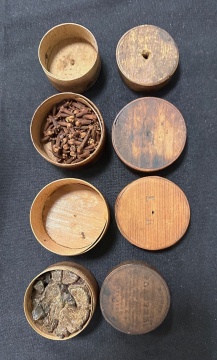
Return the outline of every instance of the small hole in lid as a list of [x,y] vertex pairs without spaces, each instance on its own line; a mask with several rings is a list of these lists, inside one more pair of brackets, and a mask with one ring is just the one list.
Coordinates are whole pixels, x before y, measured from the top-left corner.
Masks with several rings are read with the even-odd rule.
[[150,54],[150,52],[146,50],[143,50],[142,55],[145,60],[147,60],[149,58]]

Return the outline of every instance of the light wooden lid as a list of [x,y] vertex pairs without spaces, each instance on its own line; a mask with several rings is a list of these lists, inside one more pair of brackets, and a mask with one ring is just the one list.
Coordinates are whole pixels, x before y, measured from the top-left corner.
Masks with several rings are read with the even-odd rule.
[[110,272],[104,281],[100,293],[100,304],[103,316],[110,324],[118,330],[128,334],[144,334],[153,330],[159,326],[165,318],[168,312],[170,305],[170,295],[168,287],[166,283],[159,273],[142,261],[123,262]]
[[151,97],[144,97],[135,100],[126,105],[118,114],[113,124],[112,131],[112,140],[114,149],[121,160],[130,167],[136,170],[146,172],[160,170],[172,164],[179,156],[183,150],[186,142],[186,127],[184,119],[179,110],[173,105],[167,101],[159,98]]
[[190,209],[188,201],[185,195],[181,189],[171,181],[160,177],[151,176],[139,179],[131,183],[123,189],[117,198],[115,206],[115,216],[118,227],[123,236],[131,243],[141,248],[148,250],[159,250],[164,249],[173,245],[179,241],[186,231],[190,220]]
[[150,90],[159,88],[166,84],[174,73],[178,65],[179,59],[179,51],[172,37],[164,30],[158,27],[151,25],[140,25],[126,32],[119,41],[116,50],[116,58],[120,73],[127,86],[136,91]]
[[101,193],[92,185],[80,179],[65,178],[55,181],[44,187],[37,195],[33,202],[30,213],[30,221],[33,233],[42,246],[55,253],[61,255],[77,255],[86,252],[98,243],[107,229],[109,222],[109,211],[105,200]]

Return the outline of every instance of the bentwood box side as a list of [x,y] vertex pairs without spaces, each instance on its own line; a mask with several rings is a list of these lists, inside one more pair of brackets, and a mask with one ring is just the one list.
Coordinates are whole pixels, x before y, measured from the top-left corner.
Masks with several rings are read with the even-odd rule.
[[102,194],[91,184],[81,179],[65,178],[50,183],[43,188],[37,195],[32,204],[30,212],[30,222],[32,230],[37,240],[43,247],[52,252],[60,255],[69,256],[78,255],[88,251],[94,247],[101,240],[108,228],[109,224],[109,208]]
[[72,91],[78,93],[82,93],[94,85],[99,75],[101,67],[101,62],[97,43],[95,37],[88,29],[81,25],[73,23],[64,23],[56,26],[49,30],[43,37],[39,45],[38,52],[38,57],[43,70],[51,83],[58,91]]

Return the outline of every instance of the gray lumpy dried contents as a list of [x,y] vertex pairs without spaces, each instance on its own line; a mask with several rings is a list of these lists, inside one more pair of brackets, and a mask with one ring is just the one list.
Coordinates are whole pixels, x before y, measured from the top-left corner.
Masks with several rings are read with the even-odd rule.
[[54,331],[58,324],[58,320],[51,319],[49,316],[49,314],[44,320],[42,326],[44,329],[45,327],[48,333],[52,333]]
[[62,281],[63,284],[73,284],[77,282],[79,278],[80,277],[76,274],[72,272],[67,270],[63,270]]
[[67,292],[64,292],[62,295],[62,299],[65,304],[68,304],[72,306],[76,306],[76,304],[75,300],[71,294]]
[[55,332],[58,337],[62,329],[66,329],[69,333],[73,333],[76,331],[81,329],[88,319],[90,314],[90,309],[86,307],[80,307],[76,308],[69,305],[66,305],[61,311],[58,325],[55,331]]
[[37,293],[42,294],[44,290],[44,284],[42,280],[40,280],[36,282],[34,286],[34,288]]
[[90,301],[89,293],[86,287],[82,286],[76,286],[70,285],[68,289],[71,295],[72,296],[76,299],[76,303],[77,307],[89,307]]
[[51,274],[52,279],[54,282],[61,283],[62,281],[62,270],[54,270],[56,271],[52,271]]
[[59,271],[61,270],[54,270],[56,271],[47,272],[35,282],[33,286],[32,299],[32,318],[40,327],[45,333],[52,333],[61,338],[66,337],[82,328],[87,321],[90,315],[91,302],[89,290],[85,281],[76,274],[67,270]]
[[34,318],[32,319],[36,321],[41,319],[45,317],[45,314],[43,309],[41,305],[39,303],[32,311],[32,317]]
[[52,273],[48,272],[46,274],[45,272],[43,279],[45,280],[43,280],[46,285],[51,281],[51,274]]

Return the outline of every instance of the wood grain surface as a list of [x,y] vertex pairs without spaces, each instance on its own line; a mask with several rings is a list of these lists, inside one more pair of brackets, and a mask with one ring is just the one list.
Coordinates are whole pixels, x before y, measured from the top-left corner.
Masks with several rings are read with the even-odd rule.
[[151,25],[142,25],[134,28],[125,33],[119,41],[116,50],[116,59],[120,73],[127,86],[136,91],[158,89],[167,83],[174,73],[178,65],[179,59],[179,52],[176,44],[171,36],[164,30],[158,27]]
[[72,79],[84,76],[93,66],[96,61],[97,57],[97,53],[93,46],[89,43],[83,40],[74,38],[75,39],[65,39],[56,45],[53,49],[50,55],[49,59],[48,68],[49,72],[61,79]]
[[165,318],[168,312],[170,304],[170,294],[166,283],[159,273],[141,261],[135,261],[121,264],[111,271],[105,279],[101,288],[100,297],[100,304],[103,316],[110,324],[118,330],[128,334],[143,334],[151,331],[158,327]]
[[172,182],[164,178],[152,176],[139,179],[131,183],[123,189],[117,198],[115,206],[115,215],[118,227],[123,236],[131,243],[141,248],[148,250],[159,250],[164,249],[173,245],[180,240],[186,231],[190,220],[190,209],[188,201],[182,190]]
[[75,249],[80,248],[89,247],[100,235],[105,224],[105,215],[104,202],[98,193],[93,191],[93,189],[81,184],[69,184],[61,187],[50,195],[45,202],[42,215],[44,224],[46,231],[53,241],[63,246]]
[[159,170],[164,168],[173,163],[179,156],[183,150],[186,142],[186,127],[184,119],[179,110],[173,105],[167,101],[159,98],[151,97],[144,97],[135,100],[126,105],[118,114],[113,124],[112,131],[112,140],[114,149],[121,160],[127,165],[136,170],[147,172]]

